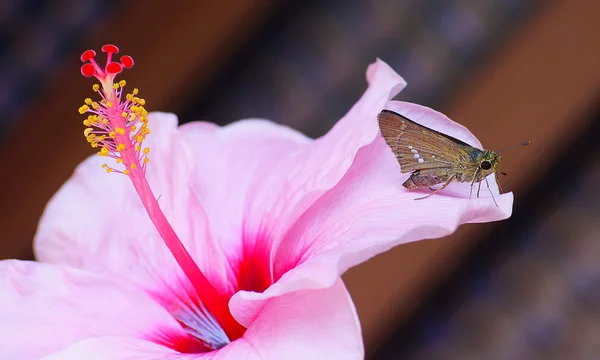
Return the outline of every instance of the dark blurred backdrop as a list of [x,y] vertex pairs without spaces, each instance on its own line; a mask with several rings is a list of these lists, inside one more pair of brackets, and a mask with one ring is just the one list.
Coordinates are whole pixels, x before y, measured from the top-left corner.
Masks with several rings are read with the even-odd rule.
[[437,108],[472,130],[488,148],[500,148],[531,139],[530,147],[506,155],[503,167],[510,175],[502,180],[505,189],[516,192],[514,217],[498,224],[464,226],[448,238],[401,246],[349,271],[344,277],[358,308],[370,359],[597,359],[600,352],[600,205],[600,153],[597,138],[600,134],[600,21],[600,2],[589,0],[405,0],[263,1],[255,0],[144,2],[105,0],[2,0],[0,8],[0,258],[32,258],[31,243],[42,208],[79,162],[92,152],[83,139],[76,109],[89,92],[89,83],[79,77],[79,53],[114,42],[139,61],[126,80],[143,90],[150,110],[177,112],[182,122],[202,119],[224,124],[241,118],[261,117],[287,124],[315,137],[322,134],[349,109],[366,87],[364,71],[379,56],[405,77],[409,85],[398,98]]

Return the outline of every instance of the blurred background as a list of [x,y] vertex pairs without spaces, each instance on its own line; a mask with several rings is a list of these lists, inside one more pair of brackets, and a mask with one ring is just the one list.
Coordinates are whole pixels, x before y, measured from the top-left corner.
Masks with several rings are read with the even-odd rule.
[[514,216],[497,224],[463,226],[449,238],[403,245],[349,271],[344,278],[358,309],[369,359],[598,359],[600,351],[600,157],[600,20],[600,2],[592,0],[404,0],[262,1],[258,0],[204,1],[143,2],[107,0],[1,0],[0,11],[0,258],[32,258],[31,243],[43,206],[79,163],[92,152],[81,136],[82,130],[76,110],[89,92],[90,83],[79,76],[79,53],[108,42],[117,44],[138,61],[126,80],[143,90],[149,109],[176,112],[183,122],[202,119],[224,124],[241,118],[262,117],[290,125],[312,136],[320,136],[351,107],[366,87],[364,74],[367,65],[380,56],[404,77],[410,85],[397,97],[439,109],[469,128],[487,148],[498,149],[531,139],[531,146],[505,154],[503,168],[510,176],[501,179],[505,189],[516,193]]

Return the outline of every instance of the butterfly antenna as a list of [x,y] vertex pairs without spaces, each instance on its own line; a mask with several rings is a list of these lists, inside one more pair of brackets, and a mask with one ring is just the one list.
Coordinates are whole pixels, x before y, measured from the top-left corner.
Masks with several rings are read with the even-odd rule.
[[530,144],[530,141],[528,141],[523,143],[511,146],[507,148],[497,151],[497,153],[499,153],[507,151],[518,147],[522,147],[526,146]]

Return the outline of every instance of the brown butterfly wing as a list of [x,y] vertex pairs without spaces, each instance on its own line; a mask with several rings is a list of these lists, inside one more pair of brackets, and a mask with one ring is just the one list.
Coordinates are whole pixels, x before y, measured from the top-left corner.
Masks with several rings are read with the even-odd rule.
[[426,169],[445,169],[449,172],[461,172],[467,165],[473,163],[471,154],[481,151],[461,141],[418,124],[399,114],[385,109],[378,115],[379,127],[384,138],[396,156],[403,173]]

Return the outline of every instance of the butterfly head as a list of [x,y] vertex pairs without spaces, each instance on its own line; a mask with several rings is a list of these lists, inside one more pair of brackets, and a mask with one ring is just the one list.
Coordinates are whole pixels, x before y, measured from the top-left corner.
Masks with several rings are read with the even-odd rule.
[[497,152],[486,150],[481,153],[478,157],[476,161],[479,167],[480,179],[486,178],[484,177],[499,170],[502,158]]

